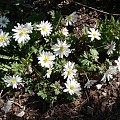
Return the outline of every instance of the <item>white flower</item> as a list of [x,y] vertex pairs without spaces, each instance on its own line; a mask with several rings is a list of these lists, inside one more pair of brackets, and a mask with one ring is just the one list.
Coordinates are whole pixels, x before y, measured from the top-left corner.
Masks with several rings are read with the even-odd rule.
[[88,37],[90,37],[92,41],[95,39],[96,39],[100,40],[101,38],[100,39],[101,34],[97,31],[99,30],[95,30],[94,28],[90,28],[90,31],[88,31],[88,35],[89,33]]
[[30,21],[29,23],[27,23],[23,26],[29,31],[27,32],[32,33],[33,27]]
[[64,54],[67,58],[70,52],[71,54],[70,48],[69,50],[70,45],[65,42],[67,41],[62,42],[64,41],[57,40],[57,45],[56,43],[53,47],[53,51],[54,50],[57,57],[57,54],[60,58],[64,58],[63,57]]
[[108,49],[107,54],[109,55],[113,53],[114,50],[115,52],[115,49],[116,43],[112,41],[111,43],[106,45],[105,48],[106,49]]
[[61,31],[64,36],[68,36],[69,32],[68,34],[68,29],[67,28],[63,28]]
[[50,76],[52,72],[52,68],[50,68],[47,70],[46,77],[49,78],[50,78]]
[[8,18],[5,16],[0,16],[0,28],[3,28],[1,27],[6,28],[8,23],[10,22]]
[[103,84],[97,84],[96,86],[98,90],[101,89],[102,85]]
[[3,80],[7,83],[8,83],[7,87],[12,86],[14,88],[12,89],[17,88],[17,85],[21,83],[22,83],[22,78],[17,75],[18,76],[14,76],[14,74],[12,78],[12,76],[5,76],[5,80]]
[[3,47],[8,45],[9,44],[9,40],[10,38],[9,33],[6,33],[1,30],[0,33],[0,47]]
[[66,87],[67,88],[62,91],[67,92],[71,95],[75,94],[79,94],[80,89],[81,90],[80,86],[80,82],[79,84],[76,80],[72,79],[74,80],[67,80],[65,84]]
[[110,81],[110,79],[113,79],[113,75],[117,74],[117,67],[115,66],[110,66],[108,70],[104,73],[104,75],[101,80],[101,81],[106,82],[106,80]]
[[61,75],[65,77],[63,78],[66,79],[66,77],[68,81],[69,80],[73,79],[76,75],[77,70],[74,68],[74,63],[72,63],[69,61],[70,62],[66,63],[63,70],[65,72]]
[[120,73],[120,57],[119,55],[118,60],[115,60],[116,65],[117,63],[117,68]]
[[53,64],[53,60],[55,60],[55,55],[53,55],[53,54],[49,52],[44,52],[43,50],[43,52],[38,58],[39,62],[38,60],[39,65],[40,63],[42,67],[51,68]]
[[11,30],[16,33],[13,34],[13,38],[15,38],[15,41],[18,41],[18,43],[22,43],[23,42],[24,44],[25,40],[30,40],[30,37],[28,33],[29,33],[29,30],[24,26],[26,25],[21,24],[21,26],[18,22],[17,24],[19,26],[14,26],[14,28],[16,28]]
[[66,26],[71,25],[77,21],[77,16],[76,12],[74,12],[68,16],[67,15],[65,19],[66,23]]
[[39,25],[36,25],[38,31],[39,29],[41,33],[41,34],[43,37],[48,36],[50,35],[52,31],[52,27],[51,22],[50,24],[47,20],[46,22],[42,21],[41,22]]

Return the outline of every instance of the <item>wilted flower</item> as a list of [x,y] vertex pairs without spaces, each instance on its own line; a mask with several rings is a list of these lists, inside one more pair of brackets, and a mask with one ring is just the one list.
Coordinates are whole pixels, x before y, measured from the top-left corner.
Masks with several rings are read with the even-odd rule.
[[87,82],[84,87],[85,88],[90,88],[95,82],[96,84],[96,80],[91,80],[87,81]]
[[29,31],[27,32],[32,33],[33,27],[30,21],[29,23],[27,23],[23,26]]
[[54,53],[46,52],[42,51],[44,52],[38,57],[39,62],[38,60],[39,65],[40,63],[42,67],[51,68],[53,65],[53,60],[55,60],[55,55],[52,54]]
[[101,38],[100,39],[101,34],[97,31],[99,30],[95,30],[94,28],[90,28],[90,31],[88,31],[88,37],[90,37],[92,41],[95,39],[96,39],[100,40]]
[[115,49],[116,43],[112,41],[111,43],[106,45],[105,48],[106,49],[108,49],[107,54],[109,55],[113,53],[114,50],[115,52]]
[[64,36],[68,36],[69,33],[67,28],[63,28],[61,31]]
[[117,63],[117,68],[119,71],[120,73],[120,57],[119,55],[118,60],[115,60],[116,65]]
[[24,26],[26,25],[21,24],[21,26],[18,22],[17,24],[18,25],[13,27],[16,28],[11,30],[16,33],[13,34],[13,38],[15,38],[15,41],[18,41],[18,43],[22,43],[23,42],[24,44],[25,40],[30,40],[30,37],[28,33],[29,33],[29,31],[27,27]]
[[17,88],[17,85],[21,83],[22,83],[22,78],[17,75],[18,76],[14,76],[14,74],[12,78],[12,76],[5,76],[5,80],[3,80],[7,83],[8,83],[7,87],[12,86],[14,88],[12,89]]
[[97,84],[96,86],[98,90],[101,89],[102,85],[103,84]]
[[47,70],[46,77],[49,78],[50,78],[50,76],[52,72],[52,68],[50,68]]
[[76,12],[74,12],[68,16],[67,15],[65,20],[66,22],[66,26],[71,25],[77,21],[77,16]]
[[0,16],[0,28],[3,28],[1,27],[6,28],[9,22],[10,22],[8,18],[5,16]]
[[43,37],[48,36],[50,35],[52,31],[52,27],[51,22],[50,24],[47,20],[46,22],[44,21],[40,21],[42,22],[38,25],[36,25],[38,32],[40,29],[41,34]]
[[6,33],[1,30],[0,33],[0,47],[4,47],[8,45],[9,44],[9,40],[10,38],[9,33]]
[[112,80],[113,76],[113,75],[117,74],[117,67],[115,66],[110,66],[108,70],[104,73],[104,75],[101,80],[101,81],[106,82],[108,80],[109,82],[111,78]]
[[65,42],[67,41],[62,42],[64,41],[57,40],[58,43],[53,46],[53,51],[54,49],[56,56],[57,54],[60,58],[64,58],[63,57],[64,54],[67,58],[70,52],[71,52],[69,48],[71,46]]
[[67,88],[62,91],[67,92],[71,95],[75,94],[79,94],[80,89],[81,91],[80,82],[79,84],[76,80],[72,79],[74,80],[67,80],[65,84],[66,87]]
[[66,63],[63,70],[65,72],[61,75],[65,77],[63,78],[66,79],[66,77],[68,81],[69,80],[73,79],[76,75],[77,70],[74,68],[74,63],[72,63],[69,61],[70,62]]

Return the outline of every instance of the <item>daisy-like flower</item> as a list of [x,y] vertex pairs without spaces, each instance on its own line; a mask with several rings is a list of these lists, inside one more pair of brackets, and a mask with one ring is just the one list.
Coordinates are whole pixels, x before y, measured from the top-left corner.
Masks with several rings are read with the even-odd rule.
[[117,68],[120,73],[120,57],[119,55],[118,60],[115,60],[116,65],[117,63]]
[[65,42],[67,41],[62,42],[64,41],[57,40],[57,44],[54,45],[52,49],[53,49],[57,57],[58,55],[60,58],[64,58],[63,57],[64,54],[67,58],[70,52],[71,54],[70,48],[69,50],[70,45]]
[[77,21],[77,16],[76,12],[74,12],[68,16],[67,15],[65,19],[66,23],[66,26],[71,25]]
[[47,71],[47,72],[45,76],[48,78],[50,78],[50,76],[52,72],[52,68],[49,68]]
[[18,25],[13,27],[16,28],[11,30],[16,33],[13,34],[13,38],[15,38],[15,41],[18,41],[18,43],[24,43],[26,39],[27,40],[30,40],[30,37],[28,33],[29,33],[29,32],[28,28],[24,27],[26,26],[22,24],[21,25],[18,23],[16,24]]
[[92,42],[94,39],[100,40],[101,38],[100,39],[101,34],[97,31],[99,30],[95,30],[94,28],[90,28],[90,31],[88,31],[88,37],[92,38],[91,39]]
[[108,49],[107,54],[109,55],[113,53],[114,50],[115,52],[115,49],[116,43],[112,41],[111,43],[106,45],[105,48],[106,49]]
[[29,31],[27,32],[32,33],[33,27],[30,21],[29,23],[27,23],[23,26]]
[[51,68],[52,68],[53,64],[53,60],[55,60],[55,55],[53,55],[53,54],[49,52],[44,52],[43,50],[43,52],[38,58],[39,62],[38,60],[39,65],[40,63],[42,67]]
[[10,38],[9,33],[6,33],[1,30],[0,33],[0,47],[4,47],[8,45],[9,44],[9,40]]
[[5,76],[5,80],[3,80],[7,83],[8,83],[7,87],[12,86],[14,88],[12,89],[17,88],[17,85],[21,83],[22,83],[22,78],[17,75],[18,76],[14,76],[14,74],[12,78],[12,76]]
[[75,94],[79,94],[80,89],[81,91],[80,82],[79,84],[76,80],[72,79],[74,80],[67,80],[65,84],[66,87],[67,88],[63,90],[63,92],[67,92],[71,95]]
[[64,76],[64,79],[68,78],[66,79],[68,80],[72,80],[76,75],[77,70],[74,68],[74,63],[72,63],[69,61],[70,62],[66,63],[63,70],[65,72],[61,75]]
[[0,16],[0,28],[6,28],[9,22],[10,22],[8,18],[5,16]]
[[61,31],[64,36],[68,36],[69,32],[68,34],[68,29],[67,28],[63,28]]
[[41,23],[37,25],[36,26],[38,31],[40,31],[42,36],[45,37],[45,36],[49,36],[51,34],[52,30],[52,24],[47,21],[45,22],[46,21],[41,21]]
[[113,79],[113,75],[117,74],[117,67],[115,66],[110,66],[108,70],[104,73],[104,75],[101,80],[101,81],[106,82],[107,80],[110,81],[110,79]]

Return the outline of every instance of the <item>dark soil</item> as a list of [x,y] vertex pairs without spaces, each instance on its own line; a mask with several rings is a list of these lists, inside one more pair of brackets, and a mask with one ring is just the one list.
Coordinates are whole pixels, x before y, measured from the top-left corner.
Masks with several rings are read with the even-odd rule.
[[[116,81],[114,81],[110,84],[106,84],[101,88],[103,89],[97,90],[94,85],[89,91],[89,89],[85,91],[85,94],[82,90],[82,94],[79,98],[72,102],[73,101],[67,101],[62,99],[62,97],[56,102],[51,105],[45,101],[41,98],[34,94],[29,94],[24,92],[24,90],[19,90],[17,93],[16,91],[15,100],[10,111],[6,114],[2,111],[0,111],[0,120],[120,120],[120,73],[117,77]],[[71,0],[67,0],[63,2],[62,0],[54,1],[56,0],[43,0],[42,2],[38,0],[30,0],[26,1],[26,3],[31,5],[33,10],[34,9],[39,12],[43,10],[44,8],[45,12],[49,12],[51,10],[56,10],[61,11],[62,15],[67,15],[73,12],[73,11],[77,11],[78,17],[78,21],[75,23],[74,28],[74,34],[75,32],[76,36],[80,36],[82,33],[81,31],[84,25],[91,26],[95,24],[96,19],[100,19],[105,17],[105,14],[76,4]],[[16,116],[16,114],[20,112],[22,110],[22,106],[26,107],[25,108],[25,115],[21,118]],[[115,11],[110,11],[111,10],[109,7],[111,6],[106,7],[109,8],[110,9],[105,9],[105,4],[103,7],[103,4],[99,2],[98,8],[102,6],[103,10],[109,10],[106,12],[111,12],[115,13]],[[95,7],[96,3],[94,2],[86,1],[87,5],[94,7]],[[113,6],[114,10],[115,10],[115,3]],[[4,2],[4,5],[6,5],[6,2]],[[85,1],[82,0],[83,4]],[[101,0],[97,0],[95,1],[99,1]]]

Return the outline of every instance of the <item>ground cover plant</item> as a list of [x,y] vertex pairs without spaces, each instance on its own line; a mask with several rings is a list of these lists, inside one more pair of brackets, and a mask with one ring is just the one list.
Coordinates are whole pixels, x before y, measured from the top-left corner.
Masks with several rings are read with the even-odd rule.
[[[87,91],[94,87],[98,91],[106,86],[110,85],[118,89],[120,83],[117,78],[120,71],[120,41],[120,24],[119,20],[115,20],[113,16],[109,19],[100,19],[96,20],[94,26],[92,27],[85,25],[82,30],[82,34],[79,36],[75,34],[74,29],[74,25],[77,21],[78,17],[76,10],[67,15],[63,16],[60,11],[51,10],[44,15],[43,13],[34,13],[30,16],[23,19],[19,13],[18,14],[19,17],[14,20],[14,18],[10,17],[10,11],[1,10],[0,21],[0,86],[0,96],[1,110],[6,113],[10,111],[11,107],[14,102],[15,96],[18,91],[22,90],[26,93],[39,96],[44,100],[49,103],[49,106],[53,106],[53,104],[61,99],[71,101],[81,98],[86,94],[88,100]],[[21,112],[15,114],[19,117],[23,117],[25,113],[25,107],[23,107]],[[106,96],[105,91],[102,96]],[[115,84],[111,83],[115,80]],[[21,11],[19,4],[18,7]]]

